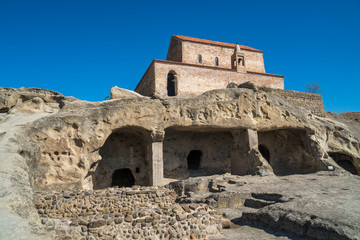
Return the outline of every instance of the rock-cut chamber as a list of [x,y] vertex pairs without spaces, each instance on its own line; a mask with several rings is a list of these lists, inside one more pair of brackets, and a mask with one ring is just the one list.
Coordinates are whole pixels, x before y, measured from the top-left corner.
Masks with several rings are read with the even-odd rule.
[[230,132],[209,130],[205,130],[197,131],[194,129],[187,131],[183,129],[170,129],[166,130],[163,148],[164,152],[163,156],[164,162],[164,177],[169,178],[184,179],[191,176],[196,176],[218,174],[222,174],[230,171],[231,165],[231,153],[233,141],[233,138]]
[[305,130],[299,129],[290,129],[283,129],[259,132],[258,133],[258,141],[259,145],[258,148],[263,157],[267,160],[273,169],[274,173],[278,175],[301,174],[315,172],[317,169],[317,164],[310,149],[309,139]]
[[93,189],[100,189],[113,186],[125,187],[129,187],[135,184],[138,185],[149,185],[148,166],[146,159],[146,147],[145,134],[143,131],[136,129],[118,129],[111,134],[100,149],[99,152],[102,158],[97,164],[96,169],[92,177],[93,185]]

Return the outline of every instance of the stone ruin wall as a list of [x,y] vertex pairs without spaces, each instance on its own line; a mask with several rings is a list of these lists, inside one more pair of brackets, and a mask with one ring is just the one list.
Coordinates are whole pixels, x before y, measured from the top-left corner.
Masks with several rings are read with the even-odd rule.
[[223,226],[228,220],[222,218],[222,212],[216,210],[212,207],[206,204],[179,204],[175,203],[176,195],[174,191],[165,188],[151,187],[134,187],[132,188],[109,188],[100,190],[88,191],[35,192],[35,205],[45,229],[51,232],[54,239],[144,239],[148,240],[167,239],[206,239],[210,236],[218,235],[221,233]]
[[303,108],[309,110],[314,114],[318,116],[325,117],[325,113],[324,108],[322,96],[319,94],[301,92],[288,90],[274,89],[270,90],[276,95],[282,98],[286,101],[290,103]]

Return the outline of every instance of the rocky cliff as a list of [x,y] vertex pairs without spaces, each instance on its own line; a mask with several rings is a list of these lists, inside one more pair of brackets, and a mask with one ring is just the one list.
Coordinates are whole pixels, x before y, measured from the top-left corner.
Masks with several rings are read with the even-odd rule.
[[[92,189],[96,186],[110,187],[114,168],[128,168],[134,173],[135,184],[149,185],[152,168],[147,155],[149,144],[155,142],[163,143],[164,153],[163,165],[165,171],[164,176],[168,178],[184,179],[192,175],[186,167],[186,155],[188,150],[201,151],[202,160],[211,164],[200,164],[198,175],[232,172],[234,167],[234,159],[242,159],[240,165],[241,175],[274,175],[278,176],[313,173],[334,168],[332,174],[343,176],[360,173],[360,126],[358,122],[344,117],[340,114],[328,113],[323,117],[315,116],[308,110],[295,106],[270,92],[253,89],[227,89],[210,91],[193,98],[170,97],[166,98],[149,98],[118,89],[112,89],[113,99],[97,103],[83,101],[44,89],[16,89],[0,88],[0,140],[1,144],[0,177],[2,183],[0,189],[1,219],[14,219],[14,221],[2,221],[0,227],[5,230],[2,234],[6,237],[24,235],[28,239],[46,238],[47,234],[37,225],[40,221],[33,202],[33,191],[68,190],[80,191],[86,189]],[[243,134],[246,129],[254,133],[255,145],[243,151]],[[111,141],[125,141],[127,147],[122,148]],[[123,165],[116,163],[115,159],[120,159],[125,155]],[[236,157],[239,152],[244,155]],[[22,230],[18,231],[20,225]]]

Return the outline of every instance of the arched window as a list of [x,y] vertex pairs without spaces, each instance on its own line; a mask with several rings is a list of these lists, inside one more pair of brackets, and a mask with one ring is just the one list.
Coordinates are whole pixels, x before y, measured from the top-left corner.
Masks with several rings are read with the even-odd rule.
[[219,60],[217,56],[215,59],[215,62],[216,66],[219,66]]
[[199,65],[200,64],[202,64],[202,57],[199,53],[198,58]]
[[245,66],[244,63],[244,59],[241,57],[239,57],[238,60],[238,65],[241,66]]
[[167,90],[168,96],[176,96],[176,73],[174,72],[169,72],[167,76]]

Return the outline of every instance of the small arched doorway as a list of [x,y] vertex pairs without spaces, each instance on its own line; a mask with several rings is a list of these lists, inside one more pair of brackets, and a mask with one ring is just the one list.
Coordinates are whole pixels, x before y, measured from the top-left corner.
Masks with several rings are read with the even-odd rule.
[[167,76],[167,95],[170,96],[176,96],[176,83],[177,79],[176,74],[175,72],[169,72]]
[[135,179],[133,175],[131,170],[128,168],[121,168],[123,169],[119,169],[115,170],[112,176],[112,181],[111,186],[126,187],[132,187],[135,183]]
[[198,150],[191,150],[188,155],[187,157],[187,161],[188,169],[191,170],[198,170],[200,168],[200,164],[202,155],[202,152]]

